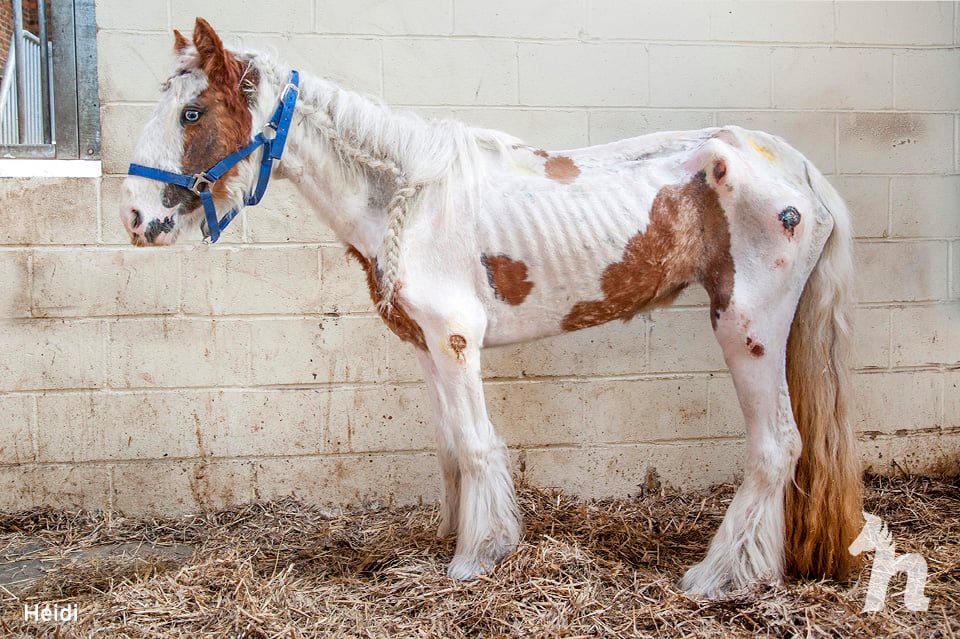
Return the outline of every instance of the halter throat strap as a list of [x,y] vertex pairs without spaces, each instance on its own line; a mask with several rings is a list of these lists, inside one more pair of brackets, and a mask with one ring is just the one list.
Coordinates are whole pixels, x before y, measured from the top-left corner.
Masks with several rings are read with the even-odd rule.
[[[204,232],[205,242],[215,243],[223,232],[244,206],[252,206],[260,203],[268,186],[274,161],[281,161],[299,94],[299,72],[293,69],[290,74],[289,82],[283,88],[276,108],[270,120],[258,134],[246,145],[230,154],[205,171],[191,175],[178,173],[131,163],[128,170],[129,175],[142,177],[186,188],[200,197],[204,209],[206,225]],[[243,197],[243,204],[228,211],[222,218],[218,218],[212,191],[214,184],[235,166],[255,152],[259,147],[263,147],[258,178],[254,190]]]

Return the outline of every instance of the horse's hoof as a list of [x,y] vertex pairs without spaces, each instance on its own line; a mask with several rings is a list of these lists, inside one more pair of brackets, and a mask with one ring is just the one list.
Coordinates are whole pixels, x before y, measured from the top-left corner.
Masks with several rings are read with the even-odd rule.
[[689,567],[678,585],[688,596],[709,599],[722,599],[740,591],[766,585],[774,585],[782,583],[779,577],[762,575],[742,576],[738,579],[733,576],[728,569],[701,563]]
[[460,581],[469,581],[488,573],[492,570],[493,566],[486,567],[474,559],[454,557],[447,569],[447,575],[451,578]]
[[492,572],[501,561],[511,552],[515,549],[515,545],[507,546],[498,546],[486,557],[454,556],[447,570],[447,575],[455,580],[467,581]]
[[736,587],[726,579],[719,578],[715,575],[711,575],[709,569],[700,563],[690,567],[686,572],[678,585],[688,596],[710,599],[717,599],[723,597]]

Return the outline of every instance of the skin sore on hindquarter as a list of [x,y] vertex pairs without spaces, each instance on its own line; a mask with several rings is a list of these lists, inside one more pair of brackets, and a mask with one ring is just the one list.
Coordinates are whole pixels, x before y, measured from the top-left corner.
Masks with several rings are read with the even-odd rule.
[[779,213],[778,217],[785,230],[786,235],[791,239],[795,236],[795,228],[801,223],[801,216],[797,209],[792,206],[788,206]]

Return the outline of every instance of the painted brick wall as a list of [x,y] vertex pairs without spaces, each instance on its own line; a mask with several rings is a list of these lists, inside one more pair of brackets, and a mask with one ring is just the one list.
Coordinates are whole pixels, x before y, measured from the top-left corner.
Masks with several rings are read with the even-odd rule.
[[12,36],[13,36],[13,21],[12,0],[0,0],[0,78],[2,78],[5,64],[7,60]]
[[[325,502],[371,497],[404,501],[436,498],[438,481],[427,402],[410,349],[387,332],[373,313],[359,269],[285,182],[275,182],[263,206],[249,211],[216,248],[132,249],[117,219],[118,186],[132,146],[171,65],[172,28],[190,29],[194,14],[206,16],[234,42],[274,49],[291,62],[402,107],[505,129],[547,149],[580,146],[658,130],[734,123],[782,134],[810,157],[845,194],[855,215],[858,265],[855,404],[865,463],[879,469],[931,470],[960,454],[960,181],[958,170],[960,59],[956,3],[655,3],[630,0],[353,0],[171,0],[142,3],[97,1],[105,177],[100,180],[0,180],[0,279],[5,287],[0,363],[0,509],[44,503],[169,512],[290,493]],[[705,295],[691,291],[674,308],[566,336],[487,352],[485,370],[490,411],[528,478],[591,496],[628,494],[655,475],[672,485],[697,486],[734,477],[743,453],[741,416],[704,308]]]

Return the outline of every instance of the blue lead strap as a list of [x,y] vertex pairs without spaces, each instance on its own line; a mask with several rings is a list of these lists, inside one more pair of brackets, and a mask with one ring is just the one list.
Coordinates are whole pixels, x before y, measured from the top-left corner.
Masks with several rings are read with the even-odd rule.
[[[200,197],[204,209],[209,243],[215,243],[223,232],[244,206],[256,205],[262,200],[270,180],[273,162],[282,157],[299,93],[299,73],[293,69],[288,83],[283,89],[277,106],[268,124],[254,138],[251,142],[225,157],[207,171],[191,175],[181,174],[133,163],[129,165],[128,174],[147,178],[187,188]],[[243,205],[230,210],[222,218],[218,218],[212,191],[212,186],[231,169],[261,147],[263,148],[258,179],[253,192],[244,196]]]

